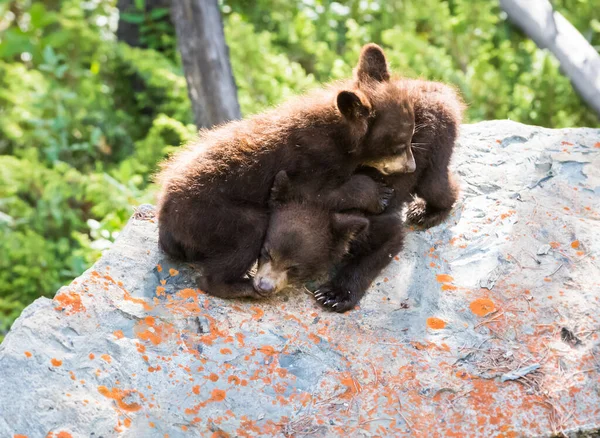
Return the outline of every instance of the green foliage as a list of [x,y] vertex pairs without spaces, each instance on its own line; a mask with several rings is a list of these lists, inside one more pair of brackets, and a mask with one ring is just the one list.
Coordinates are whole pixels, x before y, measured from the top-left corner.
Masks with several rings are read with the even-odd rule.
[[[135,48],[116,40],[116,26],[120,16],[114,0],[83,2],[76,0],[9,0],[0,2],[0,256],[0,338],[23,307],[39,296],[52,296],[59,287],[84,271],[114,240],[137,204],[153,201],[152,175],[162,157],[194,136],[196,132],[168,11],[145,0],[136,0],[130,10],[121,11],[120,21],[138,26],[139,39]],[[252,114],[325,81],[350,76],[362,44],[373,41],[383,45],[394,69],[404,75],[446,81],[457,85],[466,97],[470,122],[501,117],[549,127],[600,125],[597,118],[586,108],[561,72],[555,59],[510,26],[495,0],[255,0],[221,0],[226,35],[243,114]],[[600,0],[557,0],[552,3],[596,46],[600,46]]]
[[[32,155],[22,159],[10,156],[0,156],[0,252],[4,255],[0,259],[0,312],[7,312],[8,316],[42,294],[49,294],[86,267],[85,259],[73,252],[73,234],[85,227],[85,214],[89,209],[89,201],[86,196],[83,177],[78,171],[63,163],[51,169],[44,166]],[[7,324],[0,317],[0,331]]]
[[154,49],[173,61],[177,58],[175,32],[169,18],[170,12],[166,1],[164,7],[153,7],[144,0],[136,0],[131,8],[120,12],[119,19],[124,22],[137,26],[139,33],[139,44],[143,47]]
[[285,54],[280,52],[274,47],[272,34],[266,31],[257,33],[252,25],[243,21],[240,15],[234,13],[228,17],[225,30],[228,39],[233,71],[238,91],[238,97],[242,111],[245,115],[256,112],[280,102],[293,95],[299,93],[316,84],[313,75],[307,74],[299,64],[289,60]]
[[[241,0],[223,0],[226,23],[249,22],[259,32],[270,32],[269,51],[280,51],[320,82],[349,75],[362,45],[372,41],[384,47],[395,71],[410,77],[421,77],[453,83],[460,88],[468,104],[468,121],[509,118],[526,123],[552,127],[583,126],[600,126],[598,119],[582,102],[571,86],[569,80],[561,74],[557,61],[548,53],[542,50],[509,24],[497,1],[491,0],[351,0],[340,2],[329,0],[292,1],[282,0],[259,0],[252,2]],[[600,0],[560,0],[552,3],[597,47],[600,43]],[[237,44],[235,25],[226,25],[226,34],[232,44]],[[238,59],[232,54],[234,69]]]
[[[143,118],[141,122],[143,127],[141,131],[145,133],[150,127],[154,118],[161,113],[186,123],[191,123],[193,119],[187,92],[186,81],[182,74],[180,66],[176,65],[165,56],[154,50],[133,48],[125,44],[117,44],[115,48],[118,59],[113,71],[118,75],[115,90],[123,104],[135,102],[135,107],[130,109]],[[140,123],[139,118],[135,123]],[[147,113],[147,117],[142,117]]]
[[117,42],[114,36],[114,24],[117,12],[112,1],[90,2],[85,7],[77,0],[62,0],[51,2],[14,1],[1,3],[0,67],[0,252],[0,337],[24,306],[41,295],[52,296],[58,288],[83,272],[117,236],[137,204],[152,201],[153,190],[149,185],[156,165],[169,150],[191,139],[196,129],[189,125],[192,119],[185,81],[179,65],[155,50],[133,48]]

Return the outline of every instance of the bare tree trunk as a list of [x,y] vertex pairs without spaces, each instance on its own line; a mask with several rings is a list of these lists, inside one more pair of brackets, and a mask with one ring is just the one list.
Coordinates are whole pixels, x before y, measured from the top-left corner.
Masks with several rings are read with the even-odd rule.
[[200,128],[207,128],[220,123],[242,117],[237,99],[237,91],[229,60],[228,48],[225,41],[223,26],[218,5],[218,0],[176,0],[172,2],[171,13],[177,36],[190,98],[194,111],[196,125]]
[[570,79],[574,87],[580,95],[595,112],[600,116],[600,55],[578,31],[572,24],[559,13],[554,11],[548,0],[500,0],[500,5],[507,14],[510,20],[532,39],[541,48],[546,48],[554,54],[560,63],[562,69]]

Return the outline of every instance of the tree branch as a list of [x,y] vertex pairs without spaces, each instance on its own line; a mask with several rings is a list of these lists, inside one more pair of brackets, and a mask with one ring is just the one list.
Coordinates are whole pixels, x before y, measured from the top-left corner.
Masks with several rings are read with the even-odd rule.
[[510,20],[532,39],[541,48],[546,48],[553,53],[558,60],[562,69],[579,94],[600,118],[600,55],[566,18],[554,10],[548,0],[500,0],[501,7],[507,14]]

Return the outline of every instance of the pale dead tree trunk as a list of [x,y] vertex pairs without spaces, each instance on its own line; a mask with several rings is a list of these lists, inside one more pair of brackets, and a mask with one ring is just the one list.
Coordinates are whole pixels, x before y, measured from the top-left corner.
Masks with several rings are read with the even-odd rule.
[[569,77],[574,87],[580,95],[595,112],[600,116],[600,55],[566,18],[554,10],[548,0],[500,0],[501,7],[507,14],[509,19],[525,33],[541,48],[546,48],[551,51],[558,60],[564,73]]
[[225,41],[223,25],[219,11],[218,0],[173,0],[171,7],[171,13],[177,36],[179,50],[181,54],[190,99],[192,103],[196,125],[200,128],[207,128],[226,121],[237,119],[241,117],[236,88],[229,60],[228,48]]

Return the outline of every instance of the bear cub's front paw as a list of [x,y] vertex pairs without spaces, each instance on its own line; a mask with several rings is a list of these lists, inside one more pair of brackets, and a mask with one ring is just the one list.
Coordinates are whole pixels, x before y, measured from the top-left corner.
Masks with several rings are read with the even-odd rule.
[[375,214],[379,214],[384,212],[389,205],[394,195],[394,189],[387,186],[383,184],[378,184],[378,188],[377,201],[372,208],[369,209],[369,213]]
[[336,286],[331,283],[326,283],[319,288],[314,294],[315,299],[319,305],[328,310],[343,313],[355,307],[357,303],[356,300],[352,299],[352,295],[350,291]]
[[375,214],[383,213],[388,206],[392,200],[394,196],[394,189],[383,184],[379,184],[379,201],[377,205],[377,211],[374,211]]

